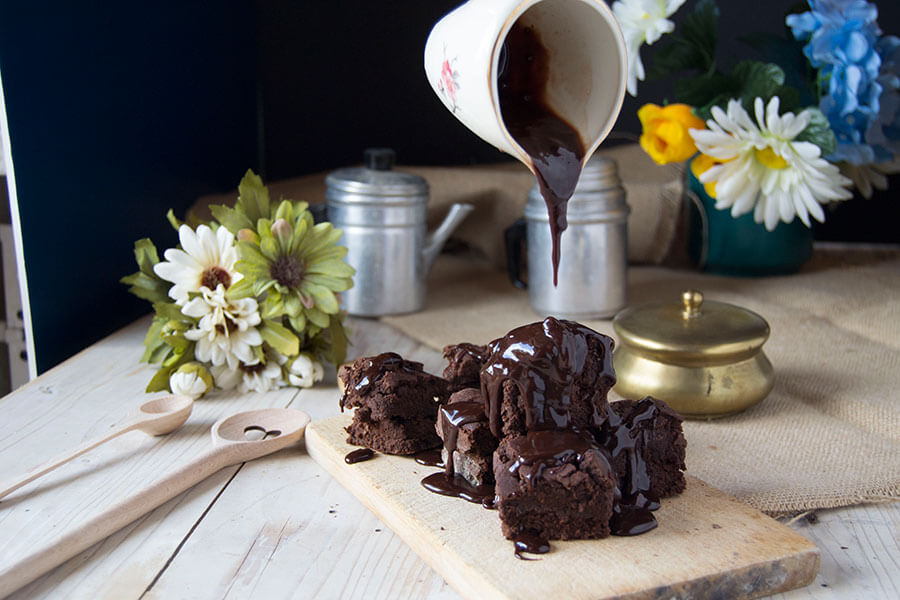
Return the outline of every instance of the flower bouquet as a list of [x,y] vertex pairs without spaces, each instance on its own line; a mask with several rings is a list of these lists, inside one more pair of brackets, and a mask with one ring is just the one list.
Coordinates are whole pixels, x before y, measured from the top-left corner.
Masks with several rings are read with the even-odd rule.
[[215,388],[262,392],[288,385],[308,388],[323,377],[322,360],[337,364],[344,360],[348,341],[337,295],[351,287],[354,269],[343,260],[348,249],[336,244],[343,233],[327,222],[315,224],[306,202],[285,200],[273,204],[261,179],[249,170],[239,185],[236,206],[211,206],[213,221],[192,226],[179,222],[169,210],[168,219],[178,231],[180,247],[167,249],[161,262],[154,245],[148,238],[135,242],[135,255],[140,271],[122,279],[134,295],[151,302],[155,313],[144,341],[143,361],[160,366],[146,388],[146,392],[168,391],[198,397]]
[[[729,210],[733,218],[749,213],[770,232],[781,222],[790,223],[797,217],[809,228],[813,219],[824,222],[824,205],[850,198],[854,184],[864,196],[870,196],[874,187],[887,188],[886,172],[896,171],[900,142],[900,39],[882,34],[878,26],[876,5],[860,0],[808,0],[809,10],[786,16],[787,35],[753,34],[741,39],[760,54],[761,60],[745,60],[724,68],[716,59],[718,8],[714,0],[699,0],[678,29],[670,19],[686,0],[617,0],[612,6],[625,35],[629,59],[628,91],[636,96],[638,80],[681,74],[673,87],[674,103],[663,106],[645,104],[637,112],[643,128],[640,144],[658,164],[690,160],[690,168],[719,210]],[[652,66],[645,72],[640,56],[641,46],[656,43],[666,34],[672,34],[652,57]]]

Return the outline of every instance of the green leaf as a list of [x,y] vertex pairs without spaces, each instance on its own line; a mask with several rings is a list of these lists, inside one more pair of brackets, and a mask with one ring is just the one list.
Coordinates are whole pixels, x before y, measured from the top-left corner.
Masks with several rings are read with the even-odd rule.
[[302,312],[295,317],[289,317],[288,320],[292,329],[296,332],[304,333],[307,328],[307,322],[306,318]]
[[164,302],[169,299],[167,293],[172,284],[155,277],[151,277],[143,273],[139,272],[120,279],[120,282],[129,286],[129,292],[140,298],[152,302]]
[[171,391],[169,385],[169,380],[171,373],[175,370],[174,367],[164,367],[157,370],[145,389],[145,393],[150,393]]
[[328,331],[330,339],[330,348],[326,354],[326,357],[332,364],[339,365],[346,359],[347,349],[349,342],[346,330],[342,322],[342,318],[337,315],[333,315],[330,320]]
[[140,360],[149,363],[159,362],[163,357],[160,351],[167,352],[168,348],[162,339],[162,329],[167,320],[155,316],[152,320],[144,339],[143,344],[145,347],[145,351]]
[[236,300],[255,296],[254,289],[254,281],[245,274],[243,278],[231,285],[226,292],[226,298],[230,300]]
[[155,246],[149,238],[144,238],[135,242],[134,249],[135,258],[141,272],[149,276],[159,279],[153,270],[153,267],[160,262],[157,251]]
[[714,0],[701,0],[687,17],[676,33],[669,36],[670,41],[662,46],[653,54],[648,71],[648,79],[658,79],[681,71],[692,70],[707,74],[713,73],[716,67],[715,54],[717,43],[717,23],[719,15],[718,8]]
[[244,214],[252,223],[256,223],[260,218],[270,218],[270,202],[268,189],[263,183],[261,178],[248,168],[248,170],[237,187],[239,192],[236,208]]
[[182,355],[186,354],[190,346],[192,346],[193,342],[185,338],[182,334],[176,335],[167,335],[163,337],[164,342],[172,348],[177,354]]
[[284,301],[284,309],[286,314],[290,317],[295,317],[302,313],[303,307],[301,300],[294,292],[285,296]]
[[806,129],[797,136],[796,140],[810,142],[820,147],[822,151],[822,156],[826,156],[835,152],[837,143],[835,135],[829,124],[827,117],[817,108],[809,108],[812,118]]
[[192,318],[182,313],[179,306],[171,302],[154,302],[153,307],[155,313],[158,317],[167,321],[178,321],[193,320]]
[[263,341],[267,343],[278,352],[285,356],[291,357],[296,356],[299,352],[299,340],[295,334],[275,320],[271,319],[264,319],[259,331]]
[[178,231],[183,222],[178,219],[174,214],[173,210],[170,208],[166,214],[166,218],[176,231]]
[[255,221],[251,221],[245,214],[233,208],[223,205],[212,205],[209,207],[214,218],[233,234],[237,235],[238,231],[242,229],[254,229]]

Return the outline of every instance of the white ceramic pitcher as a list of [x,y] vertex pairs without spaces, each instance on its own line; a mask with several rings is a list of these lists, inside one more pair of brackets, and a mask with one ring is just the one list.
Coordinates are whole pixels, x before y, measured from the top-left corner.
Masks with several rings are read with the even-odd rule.
[[498,79],[501,50],[510,28],[517,22],[535,29],[548,51],[550,62],[546,98],[552,109],[575,128],[585,146],[584,163],[588,160],[611,129],[620,111],[625,91],[627,68],[625,44],[617,22],[603,0],[470,0],[443,17],[433,28],[425,46],[424,63],[428,80],[447,108],[464,124],[484,140],[521,161],[533,171],[532,159],[508,132],[501,114],[498,93]]

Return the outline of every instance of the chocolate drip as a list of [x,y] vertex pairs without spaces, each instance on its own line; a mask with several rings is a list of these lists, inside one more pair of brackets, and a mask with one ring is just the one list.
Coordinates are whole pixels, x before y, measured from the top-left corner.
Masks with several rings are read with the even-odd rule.
[[[593,337],[603,348],[603,366],[598,380],[605,379],[610,386],[616,381],[612,364],[612,339],[577,323],[548,317],[542,322],[526,325],[513,330],[490,344],[491,353],[481,372],[481,386],[491,430],[498,439],[503,436],[500,411],[503,398],[503,382],[510,379],[518,388],[526,416],[525,426],[528,431],[540,429],[565,429],[571,426],[568,408],[576,391],[576,379],[586,369],[589,356],[589,340]],[[593,406],[592,425],[599,427],[604,419],[606,389],[596,389],[591,400]],[[555,399],[558,407],[548,406],[548,399]]]
[[486,508],[492,508],[495,494],[493,485],[473,486],[460,476],[448,476],[446,472],[438,472],[424,478],[421,482],[424,487],[432,492],[447,496],[458,497],[473,503],[479,503]]
[[414,375],[419,375],[423,373],[421,363],[405,360],[398,354],[391,352],[387,352],[367,359],[360,370],[361,376],[355,384],[350,387],[349,382],[340,402],[341,412],[348,405],[347,401],[352,392],[363,397],[383,376],[385,372],[394,371],[402,371]]
[[[569,463],[580,463],[589,450],[601,451],[591,435],[572,429],[567,430],[543,430],[530,432],[526,435],[513,439],[509,442],[511,451],[518,457],[508,468],[511,473],[517,473],[532,488],[546,469],[551,469]],[[612,467],[608,465],[609,472],[614,473]],[[605,452],[600,454],[605,457]]]
[[537,554],[544,554],[550,551],[550,546],[548,540],[541,536],[533,532],[523,531],[516,535],[513,541],[515,549],[515,557],[522,560],[535,560],[523,556],[522,553]]
[[657,522],[651,512],[659,508],[659,499],[651,487],[651,481],[643,454],[644,447],[646,443],[647,429],[641,425],[656,418],[658,409],[652,401],[643,401],[638,404],[641,410],[635,411],[625,420],[611,409],[601,432],[601,436],[614,462],[624,453],[625,457],[625,472],[619,483],[620,496],[615,503],[610,525],[612,534],[621,536],[636,535],[651,530],[657,526]]
[[442,421],[442,430],[444,434],[444,448],[446,452],[445,469],[447,477],[453,477],[455,473],[453,454],[456,451],[459,431],[459,427],[466,424],[483,421],[485,417],[483,404],[477,402],[457,402],[440,407],[439,416]]
[[362,448],[357,450],[352,451],[345,456],[344,461],[348,464],[354,464],[369,460],[374,457],[375,453],[371,448]]
[[535,29],[517,23],[513,24],[505,40],[503,50],[506,56],[505,67],[498,75],[498,89],[501,114],[508,132],[531,158],[539,185],[547,207],[552,240],[553,282],[557,284],[561,234],[567,227],[567,202],[573,193],[581,172],[585,151],[584,143],[575,129],[551,108],[547,99],[547,85],[549,78],[549,54]]
[[440,451],[436,449],[431,449],[427,450],[424,450],[414,455],[414,458],[417,463],[425,466],[434,467],[439,467],[443,468],[445,465]]

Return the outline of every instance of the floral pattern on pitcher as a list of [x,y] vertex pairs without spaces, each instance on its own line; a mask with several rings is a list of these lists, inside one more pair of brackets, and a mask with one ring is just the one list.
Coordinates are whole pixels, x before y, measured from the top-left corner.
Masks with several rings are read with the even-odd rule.
[[459,74],[452,66],[457,58],[449,59],[445,58],[441,66],[441,73],[438,79],[438,89],[447,101],[450,108],[453,113],[457,112],[458,107],[456,94],[459,89],[459,84],[458,82]]

